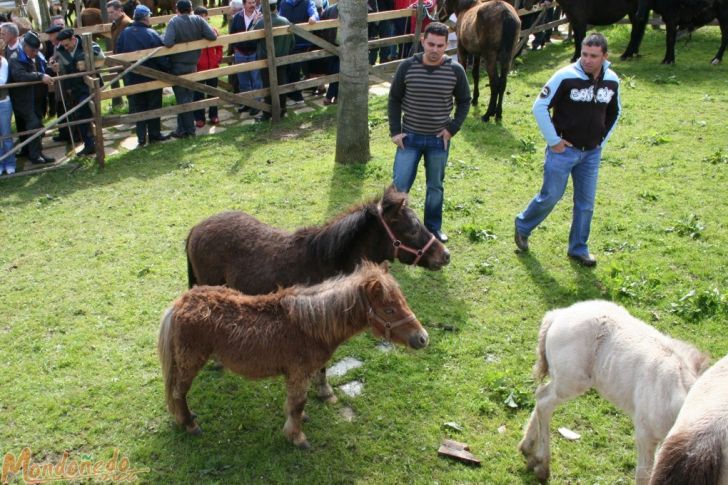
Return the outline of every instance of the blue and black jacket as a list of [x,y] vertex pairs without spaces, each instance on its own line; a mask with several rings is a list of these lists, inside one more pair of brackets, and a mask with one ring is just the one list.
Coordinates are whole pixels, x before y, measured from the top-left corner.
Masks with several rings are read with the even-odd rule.
[[605,145],[613,131],[621,112],[618,76],[609,68],[610,63],[605,61],[599,75],[596,79],[584,71],[579,60],[557,71],[546,84],[534,104],[532,110],[538,125],[548,145],[553,146],[563,139],[582,149],[591,149]]

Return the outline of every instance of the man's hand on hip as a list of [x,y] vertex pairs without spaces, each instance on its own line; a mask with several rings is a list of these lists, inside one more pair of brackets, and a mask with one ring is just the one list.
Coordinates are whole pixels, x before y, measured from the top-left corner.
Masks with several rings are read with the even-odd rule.
[[453,137],[447,129],[443,129],[437,136],[443,139],[444,149],[448,150],[449,140]]
[[392,142],[398,146],[399,147],[403,149],[405,148],[403,141],[403,139],[407,136],[405,133],[401,133],[391,137]]
[[569,146],[567,147],[573,146],[572,143],[571,143],[567,141],[562,138],[557,144],[550,147],[554,153],[561,153],[565,151],[566,147]]

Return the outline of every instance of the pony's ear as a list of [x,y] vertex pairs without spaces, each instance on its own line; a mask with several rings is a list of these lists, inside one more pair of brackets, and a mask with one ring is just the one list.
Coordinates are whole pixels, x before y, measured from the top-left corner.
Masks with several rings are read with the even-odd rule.
[[400,212],[407,202],[407,194],[403,192],[399,192],[396,187],[392,183],[385,191],[382,201],[382,209],[384,213],[392,210],[396,213]]
[[384,273],[389,273],[390,271],[390,263],[387,259],[379,264],[380,267]]

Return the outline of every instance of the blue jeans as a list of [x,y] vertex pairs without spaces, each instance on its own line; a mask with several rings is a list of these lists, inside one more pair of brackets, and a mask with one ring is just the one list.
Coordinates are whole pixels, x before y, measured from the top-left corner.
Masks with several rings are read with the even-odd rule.
[[[11,103],[7,98],[5,102],[0,102],[0,135],[11,135],[11,117],[13,112]],[[0,175],[5,170],[8,174],[16,172],[16,156],[13,154],[3,160],[0,164]],[[4,155],[13,150],[13,142],[12,138],[5,138],[0,143],[0,155]]]
[[443,183],[449,150],[452,140],[446,149],[442,138],[432,135],[426,135],[411,133],[407,133],[403,141],[404,149],[398,147],[395,156],[393,171],[393,183],[399,191],[408,192],[414,182],[419,162],[423,155],[425,161],[426,191],[424,221],[425,226],[432,232],[441,230],[442,220],[443,194],[444,195]]
[[555,153],[547,146],[544,167],[544,176],[542,188],[525,210],[516,217],[515,225],[518,232],[528,237],[534,229],[546,218],[563,195],[570,175],[574,186],[574,203],[571,230],[569,237],[568,254],[585,256],[589,254],[587,245],[594,206],[601,152],[601,147],[589,150],[567,147],[563,153]]
[[[177,124],[176,133],[183,135],[195,135],[195,130],[194,117],[193,112],[185,112],[177,115]],[[194,91],[180,86],[173,86],[177,106],[193,102]],[[172,69],[172,74],[179,75],[196,72],[196,65],[181,64],[177,65],[173,64]]]
[[[260,70],[255,70],[237,74],[240,92],[245,92],[260,89],[262,88],[262,80]],[[234,55],[234,60],[235,64],[239,64],[256,60],[256,54],[245,55],[235,50]]]

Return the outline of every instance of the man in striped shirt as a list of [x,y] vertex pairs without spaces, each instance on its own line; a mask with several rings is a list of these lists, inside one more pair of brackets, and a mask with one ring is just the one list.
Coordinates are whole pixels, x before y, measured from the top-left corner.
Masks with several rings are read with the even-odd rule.
[[[426,190],[424,220],[425,225],[442,243],[446,242],[448,238],[442,230],[443,183],[450,145],[450,140],[459,130],[467,115],[471,99],[469,86],[464,69],[445,54],[448,30],[444,23],[434,22],[426,27],[422,41],[424,53],[419,53],[400,64],[392,82],[389,95],[388,112],[391,139],[397,146],[393,169],[394,177],[393,183],[398,190],[408,192],[415,179],[419,162],[423,155],[425,162]],[[455,116],[451,117],[454,97],[456,105]]]

